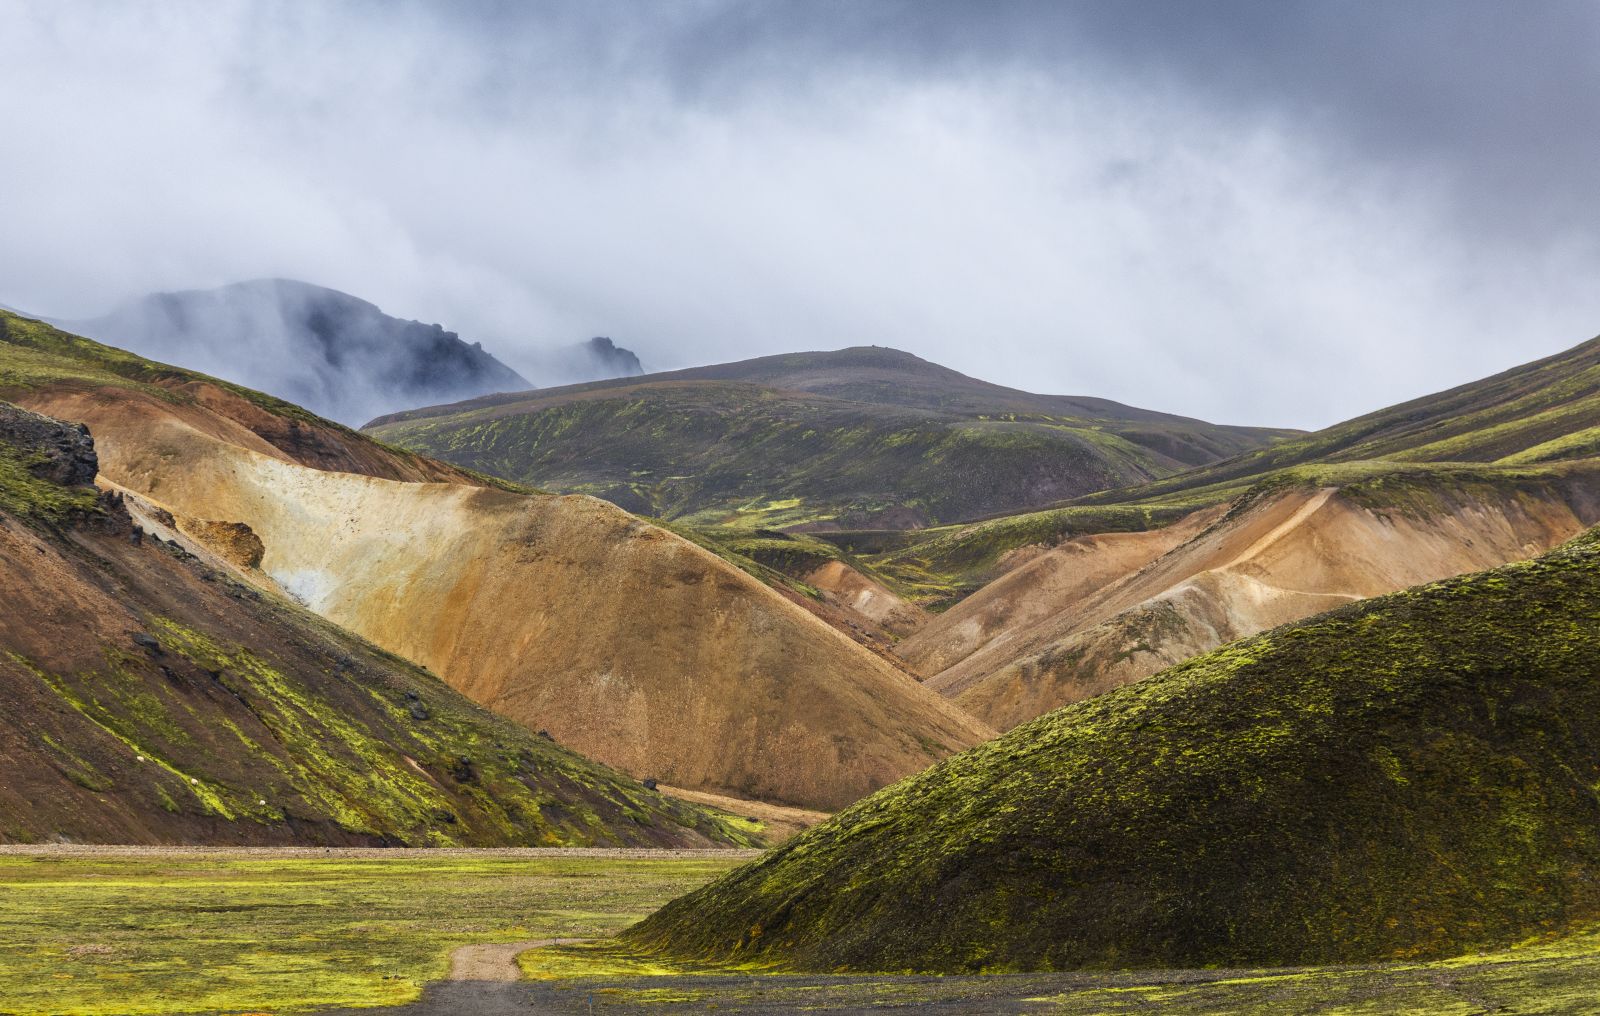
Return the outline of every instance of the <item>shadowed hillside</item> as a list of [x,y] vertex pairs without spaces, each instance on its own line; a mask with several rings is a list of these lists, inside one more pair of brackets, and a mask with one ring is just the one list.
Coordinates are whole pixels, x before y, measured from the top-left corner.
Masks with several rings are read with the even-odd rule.
[[737,526],[912,527],[1037,505],[1155,478],[1262,445],[1291,432],[1214,425],[1094,399],[1030,394],[977,380],[893,349],[858,347],[831,352],[799,353],[414,410],[374,420],[367,429],[383,439],[520,482],[595,494],[642,514]]
[[705,813],[666,798],[484,710],[417,668],[236,580],[223,562],[156,538],[130,516],[131,499],[95,492],[96,454],[86,431],[0,403],[0,742],[0,842],[496,845],[701,845],[744,842],[743,835]]
[[239,578],[296,600],[316,613],[434,672],[474,700],[627,773],[689,789],[832,811],[993,733],[938,695],[711,552],[590,497],[557,497],[495,487],[454,467],[387,447],[275,400],[147,361],[21,318],[0,316],[0,394],[62,419],[88,422],[100,448],[100,474],[168,514],[174,534],[227,560]]
[[678,956],[764,962],[805,969],[950,971],[1326,963],[1448,955],[1556,930],[1600,916],[1600,587],[1600,542],[1591,534],[1541,558],[1374,599],[1232,644],[1135,685],[1059,710],[889,788],[710,886],[674,902],[626,934],[631,942]]

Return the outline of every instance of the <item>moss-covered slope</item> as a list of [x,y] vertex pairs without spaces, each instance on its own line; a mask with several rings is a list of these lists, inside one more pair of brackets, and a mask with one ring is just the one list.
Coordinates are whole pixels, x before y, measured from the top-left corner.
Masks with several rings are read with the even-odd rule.
[[136,530],[120,501],[78,484],[94,475],[95,453],[83,430],[0,404],[0,761],[0,843],[57,840],[133,843],[262,843],[461,845],[696,845],[745,843],[747,836],[701,809],[671,800],[469,702],[433,676],[313,616],[234,581],[227,573]]
[[887,789],[715,884],[676,901],[626,934],[634,943],[666,952],[819,969],[1005,970],[1101,966],[1324,963],[1455,953],[1480,944],[1505,943],[1600,913],[1600,543],[1592,533],[1542,558],[1377,598],[1224,647],[1140,683],[1054,712]]
[[1497,375],[1371,413],[1310,434],[1292,438],[1141,486],[1086,495],[1083,503],[1209,504],[1227,500],[1261,477],[1289,467],[1382,460],[1410,462],[1469,462],[1525,465],[1593,457],[1600,453],[1600,338],[1594,338],[1556,355],[1513,368]]
[[630,510],[668,518],[764,526],[816,523],[907,527],[1023,508],[1154,478],[1260,446],[1287,432],[1220,426],[1090,399],[1036,395],[982,382],[898,351],[866,347],[825,353],[808,353],[477,400],[389,416],[369,425],[370,432],[386,440],[509,479],[604,497]]

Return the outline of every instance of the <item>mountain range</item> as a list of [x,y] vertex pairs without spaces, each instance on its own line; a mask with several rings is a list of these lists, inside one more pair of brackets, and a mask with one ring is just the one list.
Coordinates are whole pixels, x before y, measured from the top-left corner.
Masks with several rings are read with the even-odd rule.
[[325,416],[355,424],[390,407],[533,387],[528,381],[474,343],[469,344],[442,327],[390,317],[373,304],[338,291],[291,280],[263,279],[206,290],[154,293],[131,301],[96,319],[55,322],[74,333],[108,342],[160,361],[178,363],[266,391]]
[[629,930],[620,946],[665,961],[798,970],[951,972],[1360,963],[1439,956],[1565,933],[1600,918],[1600,669],[1600,342],[1310,434],[1204,423],[1103,401],[1002,389],[894,350],[854,347],[409,408],[356,431],[273,395],[107,345],[38,320],[0,312],[0,751],[14,762],[0,786],[0,841],[746,845],[765,835],[746,815],[770,807],[838,813]]

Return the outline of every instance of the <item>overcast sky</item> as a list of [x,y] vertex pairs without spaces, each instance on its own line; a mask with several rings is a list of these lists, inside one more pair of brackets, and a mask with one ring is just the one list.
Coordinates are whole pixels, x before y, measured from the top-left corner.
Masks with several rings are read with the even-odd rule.
[[0,302],[61,318],[93,315],[134,294],[282,275],[344,289],[405,317],[440,322],[519,367],[527,350],[608,334],[656,370],[783,351],[873,343],[906,349],[977,376],[1037,391],[1093,395],[1219,421],[1314,427],[1559,351],[1600,331],[1600,4],[1470,2],[938,2],[677,0],[657,3],[108,3],[1,0]]

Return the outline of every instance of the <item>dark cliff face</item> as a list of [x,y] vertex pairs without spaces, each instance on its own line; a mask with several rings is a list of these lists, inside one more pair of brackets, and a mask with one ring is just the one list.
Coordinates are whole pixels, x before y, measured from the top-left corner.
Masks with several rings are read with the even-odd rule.
[[482,349],[437,325],[399,319],[383,313],[377,306],[344,293],[289,280],[259,280],[210,290],[152,294],[98,319],[71,323],[72,330],[135,352],[264,390],[341,422],[357,424],[387,411],[529,388],[528,382]]
[[84,487],[92,485],[98,470],[98,460],[88,428],[82,424],[65,423],[21,408],[6,402],[0,402],[0,446],[23,463],[27,471],[36,478],[63,487]]

